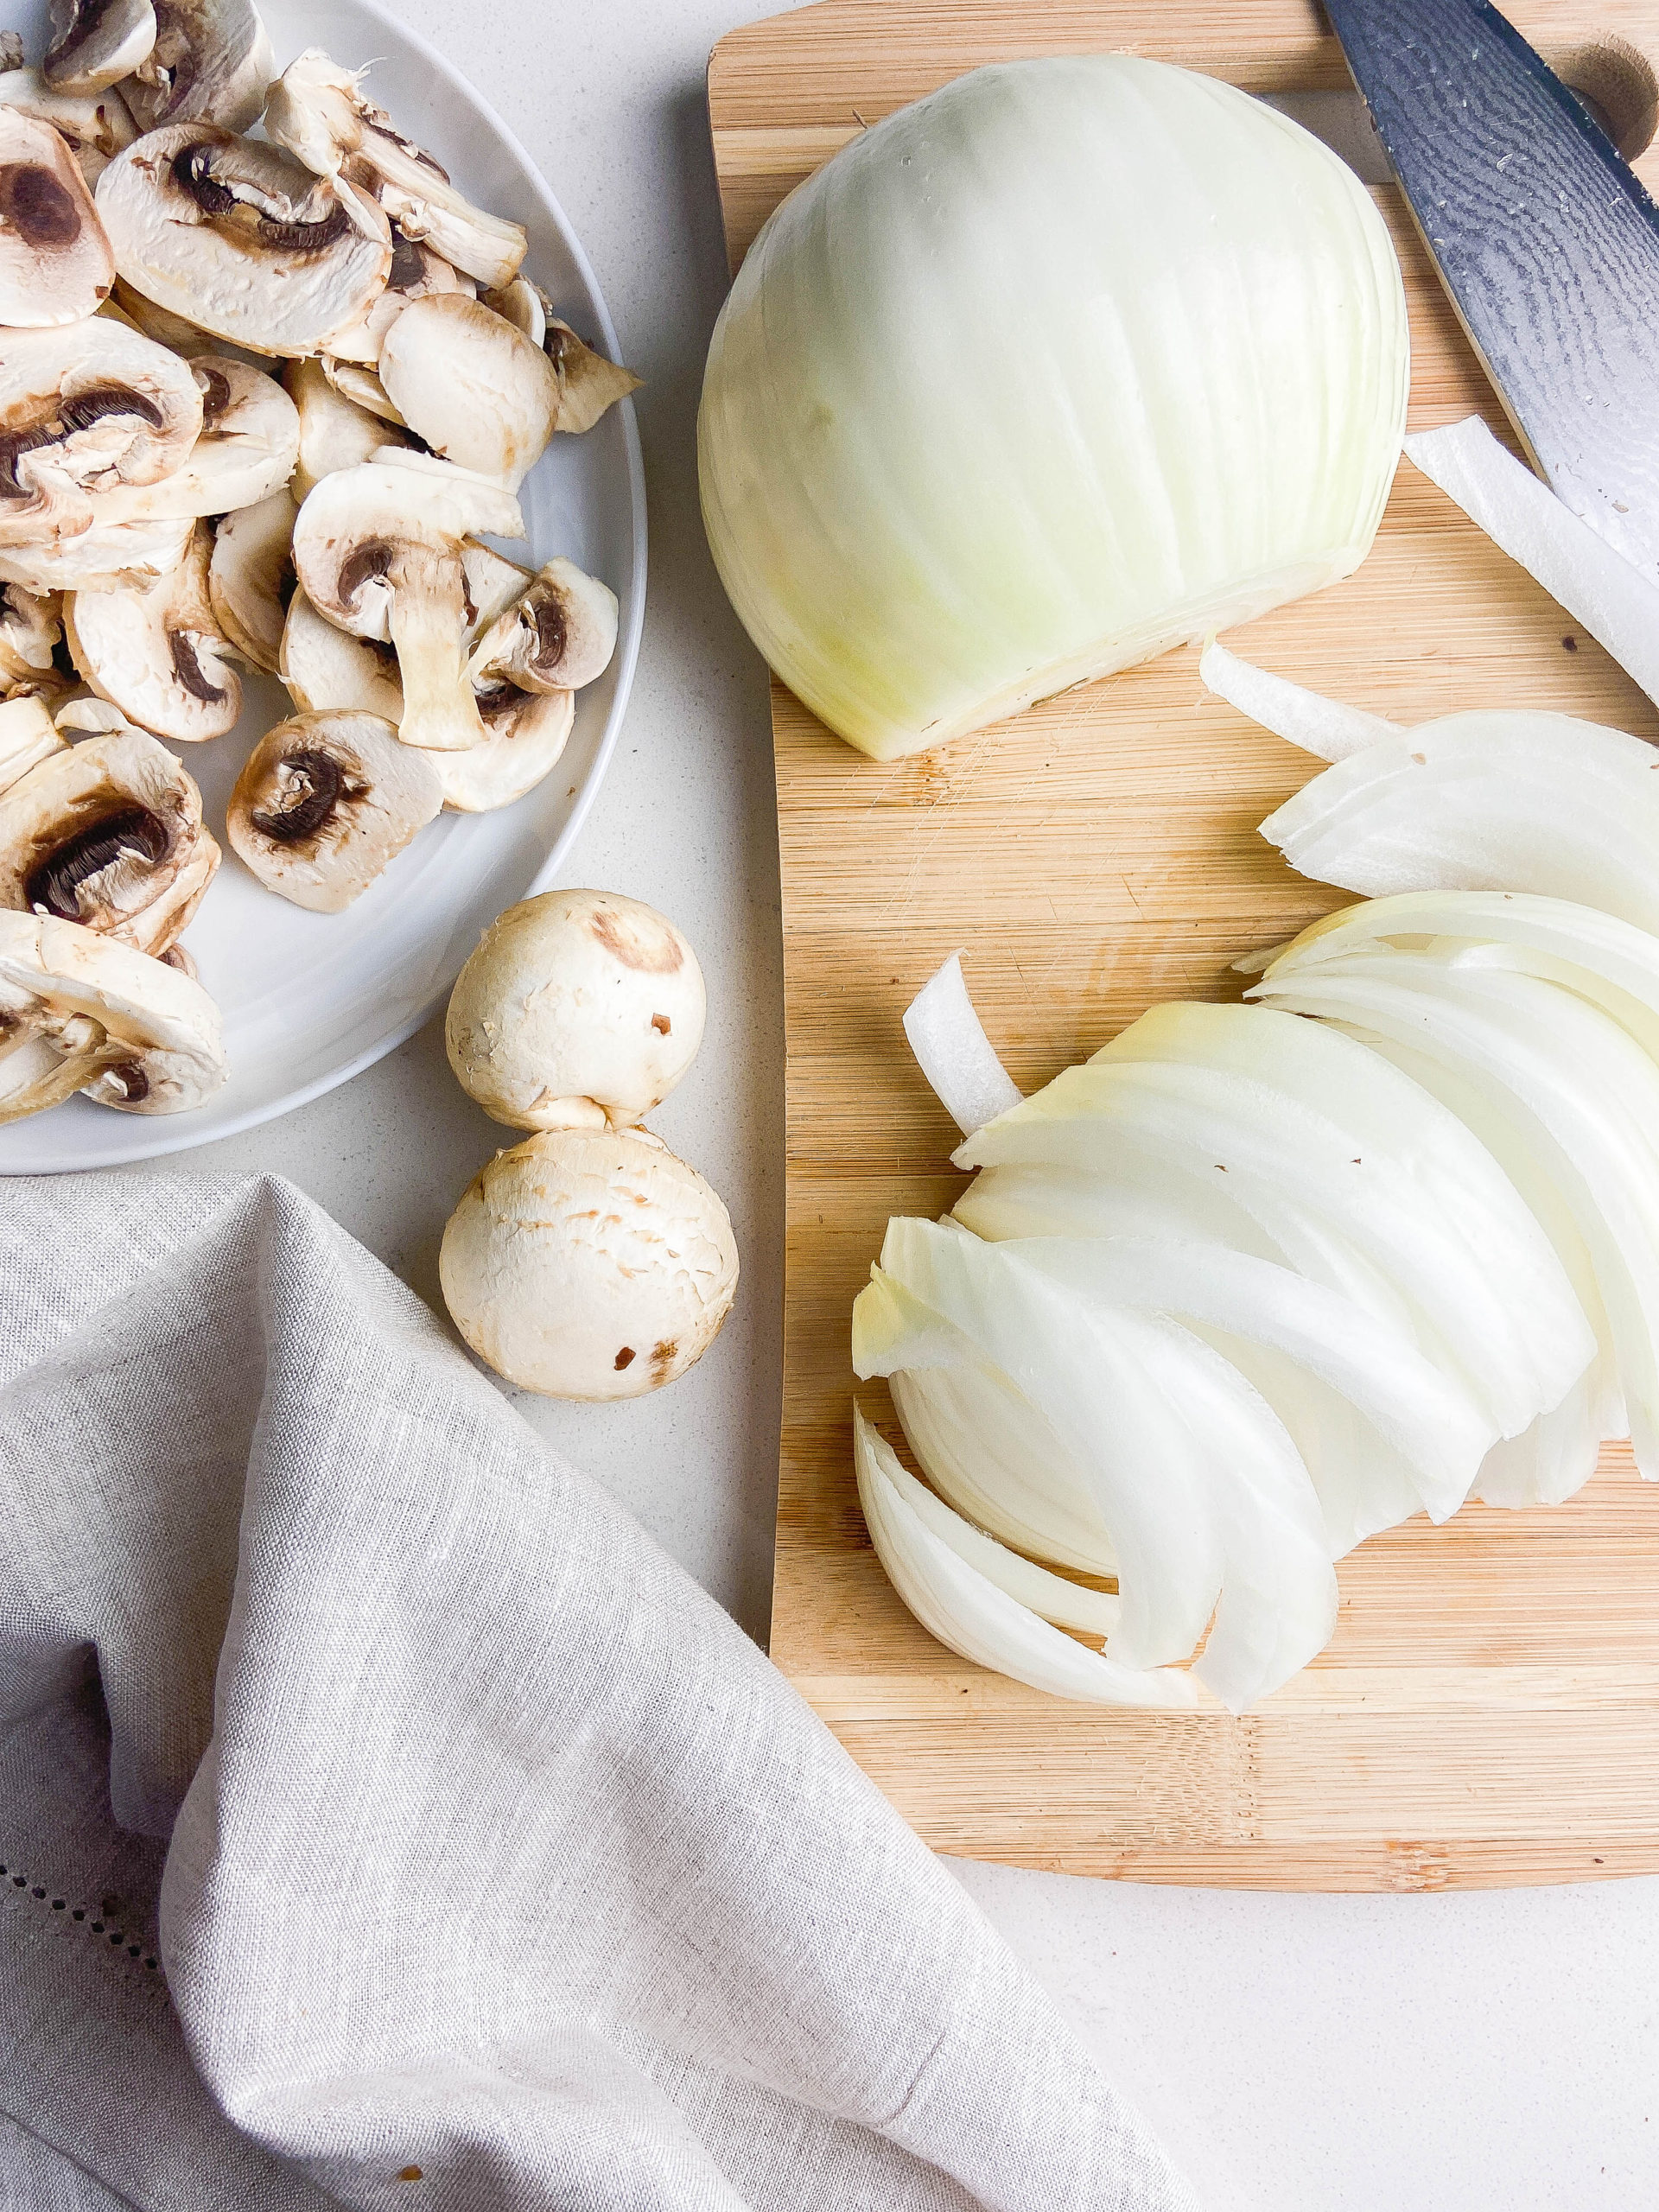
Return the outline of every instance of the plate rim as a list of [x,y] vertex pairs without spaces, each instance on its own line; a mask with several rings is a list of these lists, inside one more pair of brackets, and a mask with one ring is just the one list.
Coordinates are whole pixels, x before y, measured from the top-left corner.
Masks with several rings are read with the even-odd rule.
[[[615,690],[594,759],[569,817],[521,898],[529,899],[554,886],[605,782],[629,704],[642,640],[647,577],[647,504],[642,448],[634,401],[627,396],[615,406],[623,433],[632,551],[627,617],[618,641]],[[156,1139],[139,1152],[92,1147],[83,1158],[13,1168],[0,1166],[2,1179],[138,1167],[149,1160],[219,1143],[297,1110],[355,1077],[396,1050],[426,1025],[453,986],[445,982],[416,1008],[347,1061],[276,1099],[251,1106],[209,1134],[191,1129],[189,1115],[153,1118]],[[620,359],[619,340],[605,295],[582,242],[537,162],[483,92],[423,34],[398,19],[384,0],[356,0],[356,4],[401,41],[441,80],[485,111],[499,143],[531,177],[592,298],[601,334],[611,359]]]

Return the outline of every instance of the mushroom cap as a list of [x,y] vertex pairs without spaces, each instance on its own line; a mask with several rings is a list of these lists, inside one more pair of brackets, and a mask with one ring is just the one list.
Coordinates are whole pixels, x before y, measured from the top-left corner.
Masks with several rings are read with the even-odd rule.
[[265,887],[311,912],[336,912],[351,904],[441,809],[442,793],[424,755],[400,743],[390,721],[360,710],[303,713],[272,729],[258,744],[239,777],[227,809],[227,830],[232,847]]
[[48,41],[42,66],[43,79],[54,91],[74,94],[95,94],[112,86],[143,63],[154,44],[157,23],[152,0],[48,0]]
[[551,438],[558,410],[558,380],[546,355],[512,324],[479,301],[460,293],[435,291],[406,305],[385,333],[379,356],[380,381],[404,422],[438,454],[516,489]]
[[94,92],[75,93],[52,87],[40,73],[24,67],[0,73],[0,105],[15,108],[54,128],[67,144],[90,192],[109,159],[136,138],[137,128],[121,95],[112,86]]
[[174,754],[143,732],[124,728],[58,749],[0,795],[0,907],[57,915],[151,954],[163,952],[186,926],[219,864],[218,847],[202,826],[200,792]]
[[79,1086],[99,1103],[141,1114],[168,1114],[199,1105],[222,1085],[226,1073],[217,1007],[200,984],[173,967],[69,920],[0,910],[0,1021],[97,1054],[99,1059]]
[[0,546],[33,550],[48,533],[80,534],[99,521],[98,498],[124,486],[151,486],[181,466],[202,429],[202,395],[187,362],[112,318],[97,315],[61,327],[8,330],[0,350]]
[[429,240],[451,264],[486,285],[499,287],[510,283],[524,258],[528,239],[522,226],[479,210],[454,188],[439,163],[394,130],[388,117],[365,98],[359,88],[363,73],[341,68],[319,48],[304,51],[269,89],[264,117],[268,135],[321,175],[345,175],[372,192],[388,215],[410,240]]
[[61,602],[57,594],[35,594],[13,584],[0,584],[0,681],[9,683],[37,676],[53,668],[54,650],[61,638]]
[[111,291],[115,272],[113,254],[84,179],[67,142],[53,126],[14,105],[0,105],[0,323],[12,328],[65,326],[91,316]]
[[511,493],[462,470],[423,456],[388,454],[329,474],[315,486],[301,506],[293,542],[298,578],[314,604],[331,622],[359,636],[385,639],[398,550],[410,546],[460,559],[464,541],[479,532],[518,539],[525,535],[522,514]]
[[194,518],[184,517],[96,524],[80,534],[11,545],[0,542],[0,579],[39,595],[59,592],[114,590],[143,585],[172,571],[183,558],[196,525]]
[[395,222],[391,225],[392,257],[385,289],[359,322],[333,333],[328,351],[336,360],[359,364],[372,369],[378,364],[384,340],[393,321],[416,300],[447,292],[471,297],[476,293],[474,280],[454,267],[429,244],[410,238]]
[[359,320],[383,287],[392,252],[387,220],[372,201],[344,181],[316,177],[280,147],[240,137],[211,123],[180,123],[150,132],[114,158],[99,180],[97,203],[123,279],[156,304],[257,354],[300,355],[321,351],[333,328]]
[[523,1389],[563,1398],[600,1402],[642,1395],[677,1377],[708,1350],[731,1306],[738,1280],[738,1255],[727,1210],[709,1183],[647,1132],[633,1129],[565,1129],[537,1135],[486,1165],[464,1194],[444,1230],[439,1273],[446,1305],[467,1344],[497,1372]]
[[545,565],[516,603],[500,616],[475,645],[468,665],[475,677],[497,673],[521,689],[541,691],[573,690],[597,678],[611,661],[618,635],[619,604],[614,592],[562,556]]
[[177,568],[149,585],[117,591],[79,591],[65,604],[65,629],[75,665],[92,689],[147,731],[182,741],[194,742],[225,734],[240,717],[241,681],[229,662],[230,643],[218,627],[207,585],[212,540],[206,524],[198,522]]
[[474,687],[485,734],[484,740],[460,751],[433,750],[428,755],[443,791],[445,809],[454,812],[484,812],[512,804],[545,779],[562,754],[575,721],[574,696],[568,692],[525,693],[505,683]]
[[542,344],[555,370],[560,397],[556,429],[559,432],[582,434],[591,429],[611,406],[639,388],[643,379],[625,366],[613,363],[588,346],[567,323],[550,315]]
[[285,363],[282,381],[298,410],[299,450],[291,485],[295,498],[302,502],[324,476],[367,461],[398,441],[398,430],[334,388],[320,358],[305,357]]
[[142,129],[149,131],[173,122],[208,121],[234,131],[248,130],[259,118],[269,84],[276,73],[275,59],[264,26],[251,0],[153,0],[156,29],[151,51],[135,67],[126,95]]
[[462,969],[451,995],[446,1022],[447,1052],[458,1081],[493,1118],[513,1127],[544,1130],[607,1120],[614,1126],[635,1123],[670,1093],[689,1068],[701,1042],[706,1007],[703,978],[689,942],[668,919],[644,903],[617,894],[569,889],[547,893],[510,907],[490,926]]
[[32,694],[17,694],[0,702],[0,808],[11,788],[39,765],[67,747],[44,701]]
[[288,601],[294,587],[291,543],[297,508],[286,486],[255,504],[222,516],[215,529],[208,575],[209,598],[219,627],[236,652],[254,667],[273,675],[279,672]]
[[278,672],[298,709],[309,713],[348,709],[368,712],[395,724],[401,719],[404,703],[394,650],[388,645],[358,638],[340,629],[318,613],[302,587],[296,586],[289,601],[281,644]]

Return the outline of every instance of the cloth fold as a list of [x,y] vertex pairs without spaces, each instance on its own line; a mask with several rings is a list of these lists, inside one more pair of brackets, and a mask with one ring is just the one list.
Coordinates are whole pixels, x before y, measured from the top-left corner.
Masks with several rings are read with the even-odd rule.
[[431,2206],[443,2212],[1176,2212],[1191,2200],[979,1912],[737,1627],[598,1489],[554,1459],[418,1300],[299,1192],[276,1179],[99,1176],[0,1185],[0,2206]]

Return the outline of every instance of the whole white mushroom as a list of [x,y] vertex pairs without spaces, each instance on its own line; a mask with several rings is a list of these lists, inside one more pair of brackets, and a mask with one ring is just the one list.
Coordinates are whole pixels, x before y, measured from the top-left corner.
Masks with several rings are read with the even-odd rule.
[[497,1372],[524,1389],[556,1397],[597,1401],[640,1396],[677,1377],[708,1350],[732,1305],[738,1277],[738,1255],[727,1209],[709,1185],[652,1134],[641,1129],[574,1128],[540,1133],[488,1163],[468,1187],[446,1227],[440,1255],[440,1281],[450,1313],[467,1343]]
[[537,1130],[632,1126],[664,1099],[686,1072],[699,1046],[705,1017],[705,987],[696,959],[683,933],[649,905],[616,894],[570,889],[548,893],[511,907],[491,925],[461,972],[449,1002],[445,1036],[450,1065],[461,1084],[493,1118],[509,1126]]

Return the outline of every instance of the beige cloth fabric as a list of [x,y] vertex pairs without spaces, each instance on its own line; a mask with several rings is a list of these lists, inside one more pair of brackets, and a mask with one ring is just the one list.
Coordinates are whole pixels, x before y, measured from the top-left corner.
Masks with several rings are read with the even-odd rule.
[[554,1459],[417,1300],[307,1200],[281,1181],[107,1176],[0,1184],[0,2206],[302,2212],[329,2202],[471,2212],[1175,2212],[1190,2200],[1039,1992],[969,1903],[738,1629],[602,1493]]

